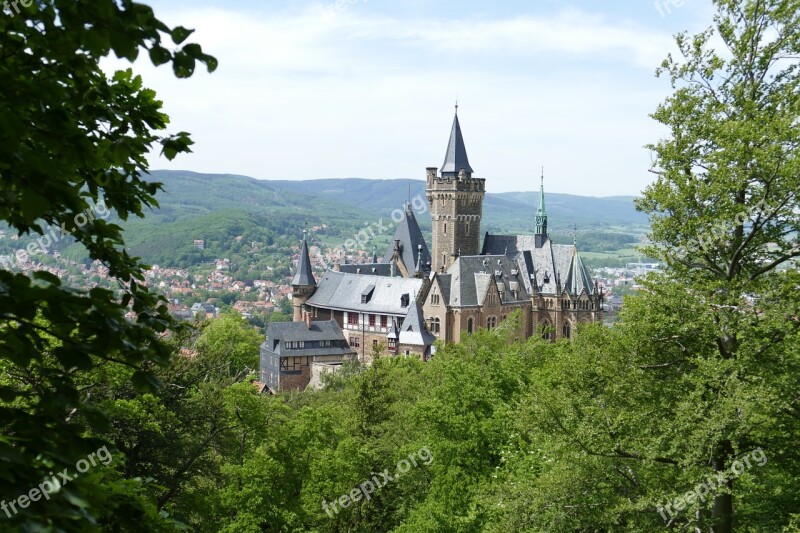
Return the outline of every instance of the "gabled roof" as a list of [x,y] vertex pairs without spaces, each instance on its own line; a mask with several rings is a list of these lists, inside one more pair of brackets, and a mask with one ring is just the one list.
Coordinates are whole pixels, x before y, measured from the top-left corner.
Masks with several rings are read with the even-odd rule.
[[383,263],[389,263],[394,254],[395,241],[399,240],[400,254],[404,264],[409,272],[413,272],[418,259],[419,247],[422,246],[422,255],[424,272],[428,272],[430,267],[428,264],[431,260],[431,256],[423,235],[417,222],[411,205],[407,204],[404,209],[404,218],[399,222],[391,242],[384,257]]
[[448,305],[455,307],[465,307],[482,305],[492,281],[503,294],[503,303],[525,301],[531,297],[524,279],[527,274],[521,252],[514,253],[485,256],[461,256],[457,258],[444,275],[438,275],[442,284],[449,282],[448,299]]
[[303,341],[326,340],[346,340],[342,331],[334,319],[325,321],[312,321],[310,329],[305,322],[270,322],[266,335],[270,339],[282,341]]
[[[267,329],[266,340],[261,346],[261,352],[273,353],[282,356],[343,356],[352,355],[356,353],[346,342],[342,331],[335,319],[326,321],[313,321],[310,328],[305,322],[271,322]],[[309,344],[302,348],[285,350],[283,343],[302,341]],[[311,343],[317,341],[334,341],[334,346],[314,347]]]
[[298,264],[297,271],[292,281],[292,286],[314,286],[316,283],[313,273],[306,239],[304,234],[301,250],[300,257]]
[[430,346],[435,342],[436,338],[427,329],[424,322],[422,311],[418,303],[414,302],[411,305],[400,329],[399,339],[398,343],[419,346]]
[[444,305],[448,306],[451,305],[450,300],[451,279],[451,275],[447,273],[435,273],[437,274],[432,274],[433,278],[433,283],[437,283],[439,287],[443,301]]
[[471,177],[473,170],[469,163],[458,117],[456,110],[444,162],[441,169],[441,176],[448,176],[457,177],[461,169],[464,169],[468,177]]
[[[421,290],[424,283],[424,279],[381,276],[366,274],[354,274],[327,270],[318,283],[317,289],[307,302],[308,305],[319,308],[403,316],[407,313],[408,308],[401,305],[402,295],[408,295],[411,302]],[[371,284],[375,287],[368,302],[362,303],[361,295]]]
[[560,280],[562,293],[565,288],[569,294],[576,296],[585,288],[587,294],[593,294],[595,289],[592,279],[578,253],[576,245],[566,245],[554,244],[548,237],[540,248],[536,248],[535,243],[535,237],[527,235],[488,235],[484,238],[483,249],[484,254],[495,254],[505,250],[509,252],[521,252],[530,282],[536,284],[536,290],[541,293],[548,294],[554,294],[559,293],[558,283]]

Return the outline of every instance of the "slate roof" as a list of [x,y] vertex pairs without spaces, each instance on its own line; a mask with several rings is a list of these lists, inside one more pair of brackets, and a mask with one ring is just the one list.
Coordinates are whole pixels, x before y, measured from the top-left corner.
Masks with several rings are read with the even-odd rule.
[[[493,282],[502,294],[502,303],[517,302],[525,301],[530,299],[530,293],[528,287],[525,283],[527,272],[523,258],[523,254],[516,252],[507,254],[480,256],[464,256],[458,257],[445,274],[438,276],[443,287],[442,293],[448,305],[455,307],[464,307],[482,305],[489,288]],[[517,291],[516,297],[513,291]]]
[[[339,271],[344,273],[366,275],[391,276],[391,263],[364,263],[360,264],[355,264],[339,265]],[[395,269],[395,276],[401,277],[399,270]]]
[[387,339],[398,339],[399,334],[399,330],[398,326],[397,319],[396,317],[392,317],[392,323],[389,329],[389,333],[387,335]]
[[423,317],[423,313],[418,303],[415,300],[411,305],[400,329],[399,338],[398,343],[418,346],[430,346],[435,342],[436,338],[426,328]]
[[400,248],[401,256],[406,268],[410,272],[414,272],[419,253],[419,247],[422,246],[422,255],[425,272],[430,271],[431,256],[423,235],[417,222],[411,205],[407,204],[404,209],[405,215],[402,221],[399,222],[391,242],[384,256],[383,263],[389,263],[394,255],[394,248],[396,239],[400,241]]
[[304,235],[301,249],[300,258],[298,264],[297,271],[292,281],[292,286],[300,286],[304,285],[309,286],[314,286],[316,283],[313,273],[306,239]]
[[[349,355],[357,353],[345,342],[345,338],[341,329],[334,319],[326,321],[312,321],[310,330],[305,322],[272,322],[268,327],[265,341],[262,345],[262,349],[282,356],[312,356]],[[284,350],[283,342],[302,341],[309,343],[316,341],[339,341],[341,346],[318,348],[307,348]]]
[[570,295],[577,296],[585,289],[588,295],[594,294],[595,289],[594,284],[579,254],[576,246],[555,244],[548,238],[541,248],[536,248],[534,236],[524,235],[491,235],[487,233],[484,239],[483,248],[483,254],[496,254],[506,250],[510,253],[515,252],[521,252],[530,281],[535,281],[538,291],[545,294],[557,294],[557,283],[560,279],[562,292],[565,288]]
[[474,172],[469,163],[458,117],[456,112],[453,123],[444,162],[441,169],[441,174],[444,178],[448,176],[457,177],[461,169],[465,170],[468,177]]
[[[319,281],[316,291],[306,303],[311,306],[320,308],[402,316],[406,315],[408,308],[401,305],[401,297],[406,293],[412,303],[422,288],[424,279],[381,276],[365,274],[355,274],[328,270]],[[367,303],[361,303],[362,292],[370,285],[375,286],[371,297]]]

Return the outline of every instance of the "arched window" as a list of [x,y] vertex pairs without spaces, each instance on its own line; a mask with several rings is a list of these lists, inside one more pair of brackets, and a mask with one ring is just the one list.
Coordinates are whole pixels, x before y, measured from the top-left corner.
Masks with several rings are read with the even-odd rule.
[[473,319],[471,318],[469,318],[467,324],[467,332],[468,334],[472,334],[473,332]]
[[571,330],[570,322],[569,321],[565,321],[563,325],[562,332],[564,338],[570,338]]
[[550,328],[551,328],[549,321],[545,320],[541,323],[542,334],[542,338],[545,340],[551,340],[551,332]]
[[487,318],[487,329],[492,329],[496,327],[497,321],[496,317],[492,316]]

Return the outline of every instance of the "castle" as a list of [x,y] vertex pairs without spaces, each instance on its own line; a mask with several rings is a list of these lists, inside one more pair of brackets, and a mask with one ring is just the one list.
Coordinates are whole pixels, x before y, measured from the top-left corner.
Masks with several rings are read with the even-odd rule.
[[425,361],[433,354],[435,341],[456,342],[481,328],[497,328],[512,312],[521,311],[518,337],[527,338],[536,334],[548,339],[571,338],[578,324],[602,321],[601,292],[589,275],[576,246],[553,243],[549,236],[543,181],[540,187],[539,207],[534,216],[535,235],[491,235],[487,232],[480,243],[485,180],[476,176],[469,162],[456,107],[444,162],[441,168],[426,168],[426,194],[432,219],[432,248],[428,247],[410,205],[406,206],[404,215],[382,262],[373,254],[372,262],[354,265],[341,262],[325,272],[318,281],[313,274],[306,239],[302,242],[300,260],[292,282],[294,321],[335,321],[343,331],[344,338],[362,361],[368,363],[376,350],[391,354],[417,355]]

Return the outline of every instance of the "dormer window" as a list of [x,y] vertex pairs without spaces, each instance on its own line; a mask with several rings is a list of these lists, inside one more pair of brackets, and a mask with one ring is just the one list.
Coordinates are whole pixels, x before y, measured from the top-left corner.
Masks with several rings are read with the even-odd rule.
[[368,303],[370,301],[373,294],[375,288],[375,284],[369,284],[371,285],[367,286],[361,294],[361,303],[364,304]]
[[403,294],[401,297],[401,307],[405,308],[409,307],[410,301],[410,295],[408,294]]

